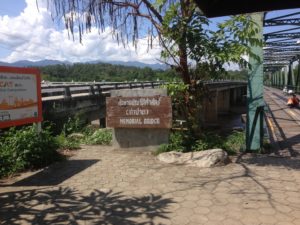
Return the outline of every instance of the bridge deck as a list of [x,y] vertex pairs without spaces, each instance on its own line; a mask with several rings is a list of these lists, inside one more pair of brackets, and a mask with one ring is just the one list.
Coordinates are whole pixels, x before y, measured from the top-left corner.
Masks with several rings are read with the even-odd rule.
[[270,111],[269,115],[267,118],[271,132],[271,135],[278,147],[276,154],[284,156],[300,157],[300,109],[296,108],[289,108],[286,104],[288,96],[285,96],[279,89],[269,88],[265,88],[264,97],[265,101],[269,107]]

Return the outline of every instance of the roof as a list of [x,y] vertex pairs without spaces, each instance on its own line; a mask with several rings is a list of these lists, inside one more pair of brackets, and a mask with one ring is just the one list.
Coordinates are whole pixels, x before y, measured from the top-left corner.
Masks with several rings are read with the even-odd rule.
[[284,9],[300,8],[300,0],[238,0],[240,1],[234,0],[195,0],[199,7],[207,17],[216,17],[232,15],[248,13],[268,11]]

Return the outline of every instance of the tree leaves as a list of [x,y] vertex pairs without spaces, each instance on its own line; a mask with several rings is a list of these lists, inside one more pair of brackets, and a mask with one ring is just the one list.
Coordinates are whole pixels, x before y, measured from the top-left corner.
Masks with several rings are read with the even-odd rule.
[[182,79],[187,83],[191,82],[192,75],[187,68],[189,63],[193,65],[202,64],[215,76],[220,72],[225,64],[230,62],[249,67],[249,63],[241,57],[245,54],[260,60],[251,50],[251,46],[262,46],[262,42],[254,37],[259,31],[258,26],[251,19],[249,15],[243,15],[232,17],[223,23],[219,23],[217,31],[208,30],[209,20],[201,14],[192,0],[128,0],[124,1],[104,0],[47,0],[53,3],[55,9],[51,12],[56,15],[63,15],[65,19],[66,28],[74,35],[74,27],[78,26],[80,40],[85,28],[88,32],[92,26],[96,26],[101,33],[109,26],[112,30],[112,35],[125,46],[130,39],[136,48],[141,34],[147,32],[149,36],[148,46],[152,48],[152,39],[157,36],[162,47],[161,57],[168,64],[173,64],[181,74]]

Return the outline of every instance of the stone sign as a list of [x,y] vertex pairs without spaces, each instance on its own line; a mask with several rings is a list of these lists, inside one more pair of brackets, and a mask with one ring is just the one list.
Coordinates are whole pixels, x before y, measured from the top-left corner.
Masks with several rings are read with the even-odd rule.
[[163,128],[167,129],[171,128],[172,124],[172,117],[171,98],[166,96],[146,96],[144,97],[110,97],[106,99],[106,119],[107,119],[106,123],[107,127],[118,128]]

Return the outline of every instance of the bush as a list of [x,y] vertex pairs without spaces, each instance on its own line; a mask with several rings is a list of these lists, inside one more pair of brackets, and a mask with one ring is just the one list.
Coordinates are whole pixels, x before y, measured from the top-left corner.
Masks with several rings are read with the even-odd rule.
[[245,134],[244,132],[240,132],[234,131],[233,133],[226,138],[222,146],[222,148],[230,154],[234,154],[238,153],[241,149],[244,144],[245,146]]
[[99,128],[96,126],[92,125],[88,125],[86,126],[82,129],[82,133],[86,136],[90,136],[94,134],[94,132],[98,130]]
[[157,155],[164,152],[175,151],[182,152],[184,151],[183,140],[184,137],[182,132],[176,131],[178,132],[172,132],[170,135],[170,137],[169,144],[164,144],[160,145],[156,152],[154,153]]
[[38,136],[37,134],[37,130],[35,125],[31,125],[33,126],[24,127],[18,130],[12,128],[3,135],[0,140],[0,177],[6,176],[26,169],[31,169],[40,168],[48,165],[57,160],[61,159],[61,155],[56,151],[58,147],[58,143],[56,141],[51,135],[48,129],[42,130]]
[[200,139],[195,140],[190,136],[189,138],[189,133],[185,132],[172,132],[170,138],[170,142],[167,144],[160,145],[158,149],[154,154],[159,154],[164,152],[175,151],[183,152],[194,151],[200,151],[217,148],[220,148],[224,150],[229,154],[234,154],[238,153],[241,149],[245,142],[245,137],[244,132],[234,132],[227,137],[222,137],[214,133],[208,132],[209,133],[204,133]]
[[72,137],[67,137],[63,134],[60,134],[60,135],[56,137],[56,140],[58,144],[60,149],[66,149],[70,150],[79,149],[80,147],[80,140],[76,138]]
[[80,132],[83,128],[85,124],[83,120],[79,119],[81,118],[77,116],[73,117],[74,118],[69,117],[67,122],[63,125],[62,133],[66,136],[70,135],[71,133]]
[[97,144],[102,145],[107,145],[111,144],[112,138],[112,131],[108,129],[97,129],[99,130],[95,130],[91,135],[87,135],[85,141],[86,144],[97,145]]
[[203,134],[201,139],[196,140],[193,146],[192,147],[192,151],[201,151],[209,149],[217,148],[221,148],[222,144],[222,139],[219,135],[212,133],[205,133],[207,134]]

